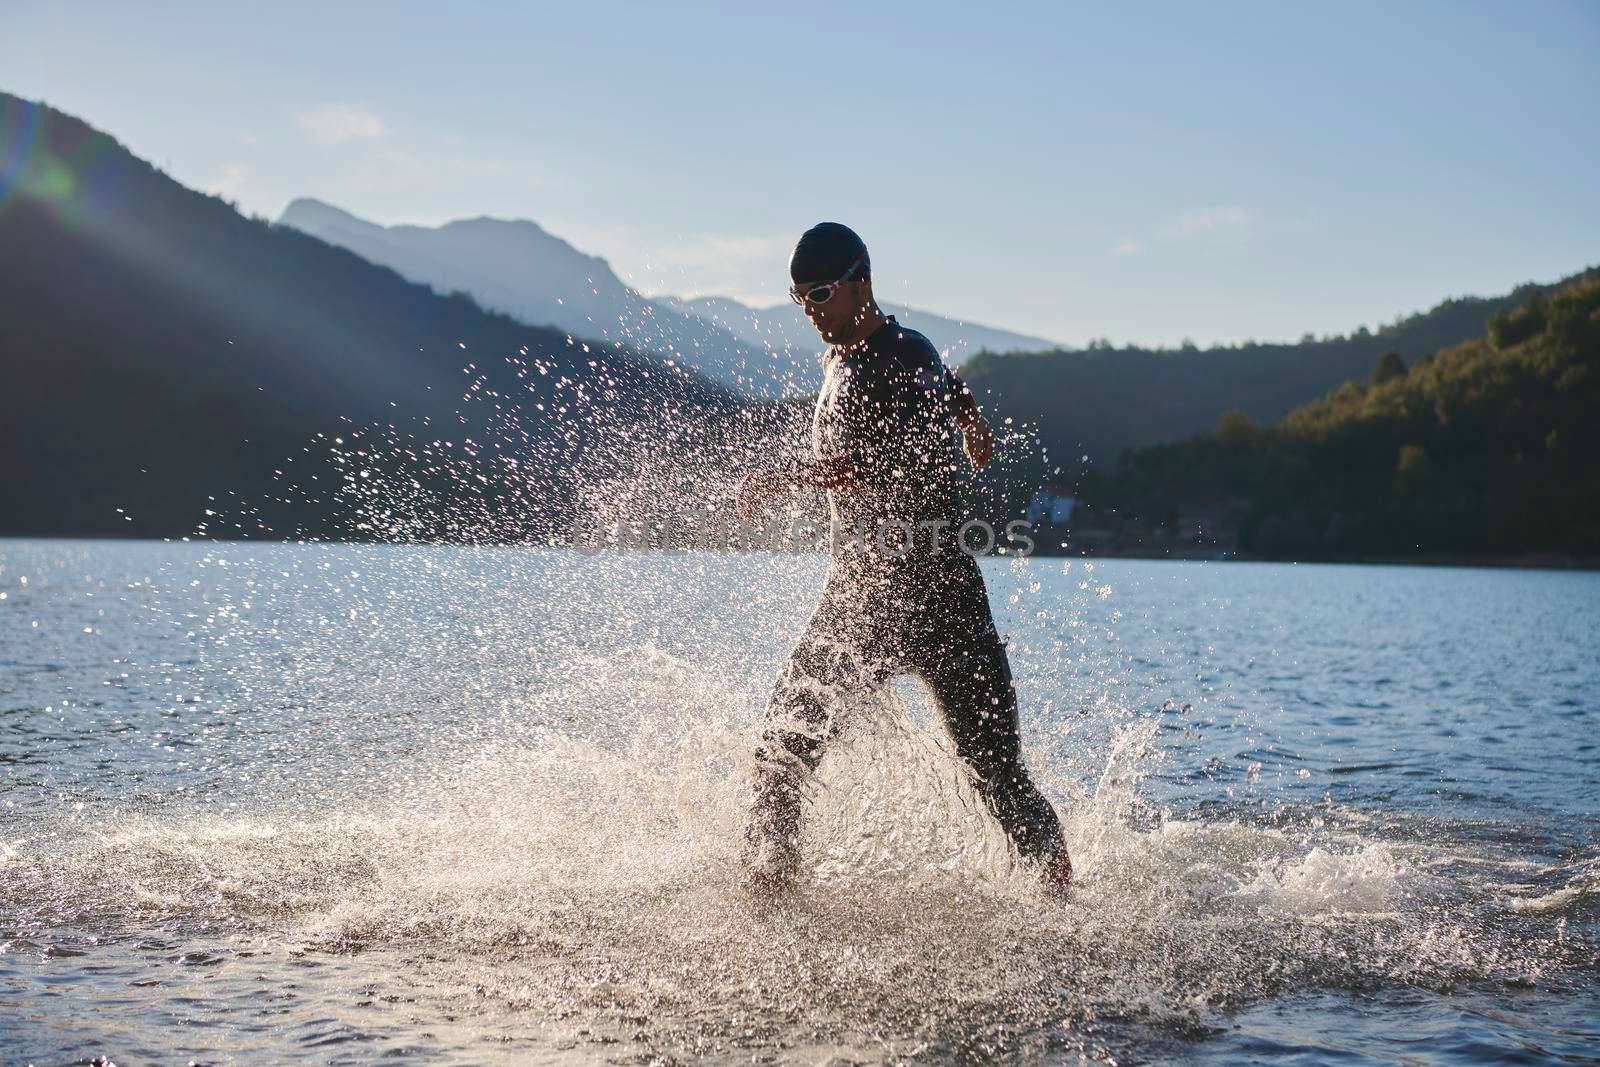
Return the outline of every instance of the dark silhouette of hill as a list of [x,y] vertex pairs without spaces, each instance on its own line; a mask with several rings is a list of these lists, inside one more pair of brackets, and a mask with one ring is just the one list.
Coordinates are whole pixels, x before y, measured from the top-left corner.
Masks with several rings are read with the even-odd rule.
[[1551,293],[1531,292],[1519,308],[1495,310],[1480,337],[1413,360],[1409,367],[1391,351],[1375,359],[1373,368],[1263,430],[1238,410],[1225,413],[1214,432],[1189,441],[1137,450],[1115,474],[1088,477],[1083,493],[1125,525],[1148,526],[1176,507],[1219,504],[1239,512],[1239,546],[1247,552],[1282,558],[1550,555],[1600,559],[1600,447],[1595,443],[1594,420],[1600,412],[1600,267]]
[[1307,336],[1297,343],[1251,343],[1202,349],[1188,347],[1172,350],[1094,345],[1087,349],[1005,354],[980,353],[967,361],[961,373],[974,388],[989,397],[993,411],[1037,428],[1045,452],[1054,459],[1036,462],[1035,480],[1066,460],[1075,468],[1085,454],[1091,464],[1112,465],[1125,449],[1184,439],[1213,428],[1224,411],[1238,409],[1257,422],[1273,422],[1295,407],[1354,377],[1365,377],[1383,351],[1397,351],[1407,363],[1481,335],[1491,316],[1570,283],[1570,279],[1546,285],[1527,284],[1502,297],[1458,297],[1373,332],[1363,328],[1352,334],[1318,339]]
[[[727,385],[753,392],[777,395],[794,375],[796,367],[781,348],[771,352],[714,322],[667,303],[650,300],[623,283],[604,259],[584,254],[530,221],[483,218],[454,221],[438,227],[404,225],[382,227],[315,199],[297,199],[288,206],[278,222],[315,236],[442,292],[462,291],[483,305],[529,323],[553,326],[578,336],[616,342],[668,356]],[[815,359],[800,375],[811,376]]]
[[[516,480],[481,480],[479,511],[499,500],[500,534],[544,536],[574,492],[573,468],[628,463],[624,447],[671,446],[661,410],[727,412],[734,402],[721,388],[632,349],[571,341],[563,331],[526,326],[459,296],[444,296],[296,230],[242,217],[229,203],[188,190],[85,123],[46,106],[0,93],[0,533],[183,535],[211,517],[212,534],[364,535],[326,489],[350,472],[314,435],[415,434],[414,455],[446,455],[484,464],[522,457]],[[487,536],[442,513],[434,527],[407,530],[408,536],[460,538]],[[417,459],[440,493],[449,493],[443,461]]]

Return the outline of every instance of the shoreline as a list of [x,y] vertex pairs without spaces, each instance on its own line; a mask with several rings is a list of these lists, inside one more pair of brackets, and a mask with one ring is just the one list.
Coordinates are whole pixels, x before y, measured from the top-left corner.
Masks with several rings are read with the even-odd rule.
[[1591,571],[1600,569],[1600,556],[1566,555],[1554,553],[1532,553],[1517,555],[1464,556],[1445,553],[1427,553],[1410,556],[1388,555],[1335,555],[1294,558],[1262,556],[1249,553],[1197,550],[1159,553],[1130,551],[1092,552],[1054,552],[1036,551],[1032,555],[1056,558],[1121,559],[1186,562],[1254,563],[1325,565],[1378,566]]
[[[1176,562],[1248,563],[1366,566],[1386,566],[1564,571],[1600,571],[1600,556],[1572,555],[1548,552],[1467,556],[1444,553],[1423,553],[1415,555],[1335,555],[1298,558],[1281,558],[1195,547],[1160,552],[1035,550],[1029,558],[1104,560],[1111,559]],[[314,540],[281,538],[177,537],[131,536],[87,533],[59,533],[45,534],[0,532],[0,542],[112,542],[168,544],[295,545],[392,545],[400,547],[523,548],[574,548],[565,544],[510,542],[483,544],[443,541],[390,542],[375,540]],[[692,549],[635,547],[624,549],[604,549],[605,554],[618,551],[643,552],[650,554],[685,554]],[[715,550],[716,555],[772,553],[772,549]],[[990,553],[988,558],[1008,558],[1002,553]],[[793,555],[820,554],[799,551],[782,553]],[[584,554],[601,554],[585,547]]]

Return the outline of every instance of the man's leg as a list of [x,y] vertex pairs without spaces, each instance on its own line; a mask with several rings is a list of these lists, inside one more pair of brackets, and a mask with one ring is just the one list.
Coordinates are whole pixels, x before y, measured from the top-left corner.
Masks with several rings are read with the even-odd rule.
[[850,698],[862,695],[885,681],[887,671],[868,662],[865,642],[853,639],[850,611],[840,611],[826,594],[780,675],[770,699],[757,753],[753,808],[746,826],[746,863],[754,880],[773,883],[760,888],[773,889],[797,874],[803,783],[820,762],[827,744],[842,728],[839,713]]
[[956,597],[955,611],[941,610],[921,624],[912,659],[915,671],[930,688],[940,715],[956,747],[957,753],[977,774],[980,793],[1024,860],[1039,863],[1050,886],[1063,890],[1071,875],[1071,865],[1056,812],[1034,783],[1021,759],[1017,697],[1006,651],[993,622],[980,579],[975,594]]

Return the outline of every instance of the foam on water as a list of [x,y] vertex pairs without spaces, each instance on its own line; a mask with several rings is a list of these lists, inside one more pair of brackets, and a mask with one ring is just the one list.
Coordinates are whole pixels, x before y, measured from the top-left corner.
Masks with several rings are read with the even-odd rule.
[[22,928],[176,927],[316,953],[403,951],[419,970],[414,980],[486,1021],[515,1016],[572,1019],[661,1053],[814,1047],[871,1048],[884,1055],[1079,1046],[1107,1022],[1200,1033],[1222,1009],[1273,994],[1401,983],[1433,988],[1484,980],[1532,983],[1577,961],[1550,924],[1528,925],[1524,912],[1546,917],[1594,887],[1592,864],[1543,898],[1509,900],[1466,874],[1431,871],[1438,849],[1428,841],[1387,841],[1289,809],[1199,819],[1155,811],[1140,798],[1140,779],[1159,758],[1154,717],[1117,727],[1097,778],[1077,793],[1052,774],[1079,877],[1070,903],[1045,905],[936,731],[896,694],[871,707],[818,773],[808,811],[805,879],[794,899],[758,908],[738,890],[738,846],[753,729],[746,696],[692,662],[647,645],[580,663],[544,704],[577,708],[601,695],[630,714],[600,732],[543,727],[499,735],[427,774],[399,773],[388,791],[369,778],[333,802],[288,792],[242,816],[171,805],[154,813],[79,812],[61,834],[10,844],[4,857],[6,911],[26,913]]

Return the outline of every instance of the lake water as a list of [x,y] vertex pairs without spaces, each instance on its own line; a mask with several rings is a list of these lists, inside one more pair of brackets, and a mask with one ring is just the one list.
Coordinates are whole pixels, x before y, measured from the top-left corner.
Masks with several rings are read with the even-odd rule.
[[1319,1063],[1600,1062],[1600,751],[1600,573],[994,558],[984,563],[1020,686],[1027,758],[1063,814],[1079,877],[1070,903],[1046,905],[972,795],[913,684],[868,709],[823,766],[807,818],[806,877],[796,900],[764,911],[737,892],[738,835],[755,720],[825,571],[817,557],[567,553],[555,550],[0,541],[0,1060],[6,1063],[224,1063],[793,1061]]

